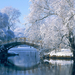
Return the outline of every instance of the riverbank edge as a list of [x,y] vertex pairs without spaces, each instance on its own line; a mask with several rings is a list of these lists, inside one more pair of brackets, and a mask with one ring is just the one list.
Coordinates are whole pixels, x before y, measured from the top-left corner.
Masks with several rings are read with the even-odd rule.
[[75,57],[67,56],[58,56],[52,55],[54,56],[46,55],[42,55],[44,56],[40,58],[43,59],[61,59],[62,61],[62,59],[66,60],[75,59]]

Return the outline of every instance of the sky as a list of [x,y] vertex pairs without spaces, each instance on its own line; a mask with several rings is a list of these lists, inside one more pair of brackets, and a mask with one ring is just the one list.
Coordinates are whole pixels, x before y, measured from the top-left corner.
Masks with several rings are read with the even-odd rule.
[[0,0],[0,10],[4,8],[5,7],[11,6],[12,7],[18,9],[21,13],[20,20],[23,24],[24,20],[24,16],[27,16],[29,13],[29,8],[30,4],[29,0]]

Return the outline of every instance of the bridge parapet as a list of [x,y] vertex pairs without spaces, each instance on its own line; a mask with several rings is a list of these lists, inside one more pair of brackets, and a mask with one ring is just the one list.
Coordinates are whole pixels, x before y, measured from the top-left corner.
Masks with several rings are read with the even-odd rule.
[[12,38],[11,40],[7,40],[2,42],[0,42],[0,45],[8,44],[13,43],[17,43],[15,42],[19,43],[17,42],[26,43],[37,45],[41,47],[43,42],[41,41],[43,40],[38,41],[34,40],[30,40],[29,38],[21,37],[22,38],[19,37],[17,38]]
[[0,50],[3,50],[3,52],[8,52],[9,49],[19,45],[25,45],[23,44],[31,46],[35,48],[37,48],[37,50],[39,50],[43,49],[42,44],[43,44],[42,40],[37,41],[35,40],[31,40],[28,38],[23,37],[21,38],[12,38],[11,40],[7,40],[2,42],[0,42],[0,47],[4,46],[4,48],[0,48]]

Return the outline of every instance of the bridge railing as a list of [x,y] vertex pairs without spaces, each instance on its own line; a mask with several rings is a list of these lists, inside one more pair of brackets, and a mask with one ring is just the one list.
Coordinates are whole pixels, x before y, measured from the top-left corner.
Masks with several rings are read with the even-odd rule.
[[42,41],[42,40],[37,41],[35,40],[30,40],[29,38],[21,37],[22,38],[18,37],[20,38],[12,38],[11,40],[1,41],[0,40],[0,45],[11,43],[16,42],[26,42],[34,44],[39,45],[41,46],[43,42]]

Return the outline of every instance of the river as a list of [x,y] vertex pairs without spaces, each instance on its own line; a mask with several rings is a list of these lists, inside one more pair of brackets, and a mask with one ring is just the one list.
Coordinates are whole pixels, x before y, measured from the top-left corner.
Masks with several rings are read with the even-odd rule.
[[20,47],[16,48],[16,47],[11,49],[10,48],[9,53],[13,53],[13,52],[18,55],[7,57],[7,59],[3,61],[3,59],[0,60],[0,75],[75,75],[75,64],[74,60],[59,60],[47,59],[49,60],[46,59],[42,61],[41,62],[39,54],[37,50],[38,49],[36,49],[32,47]]

